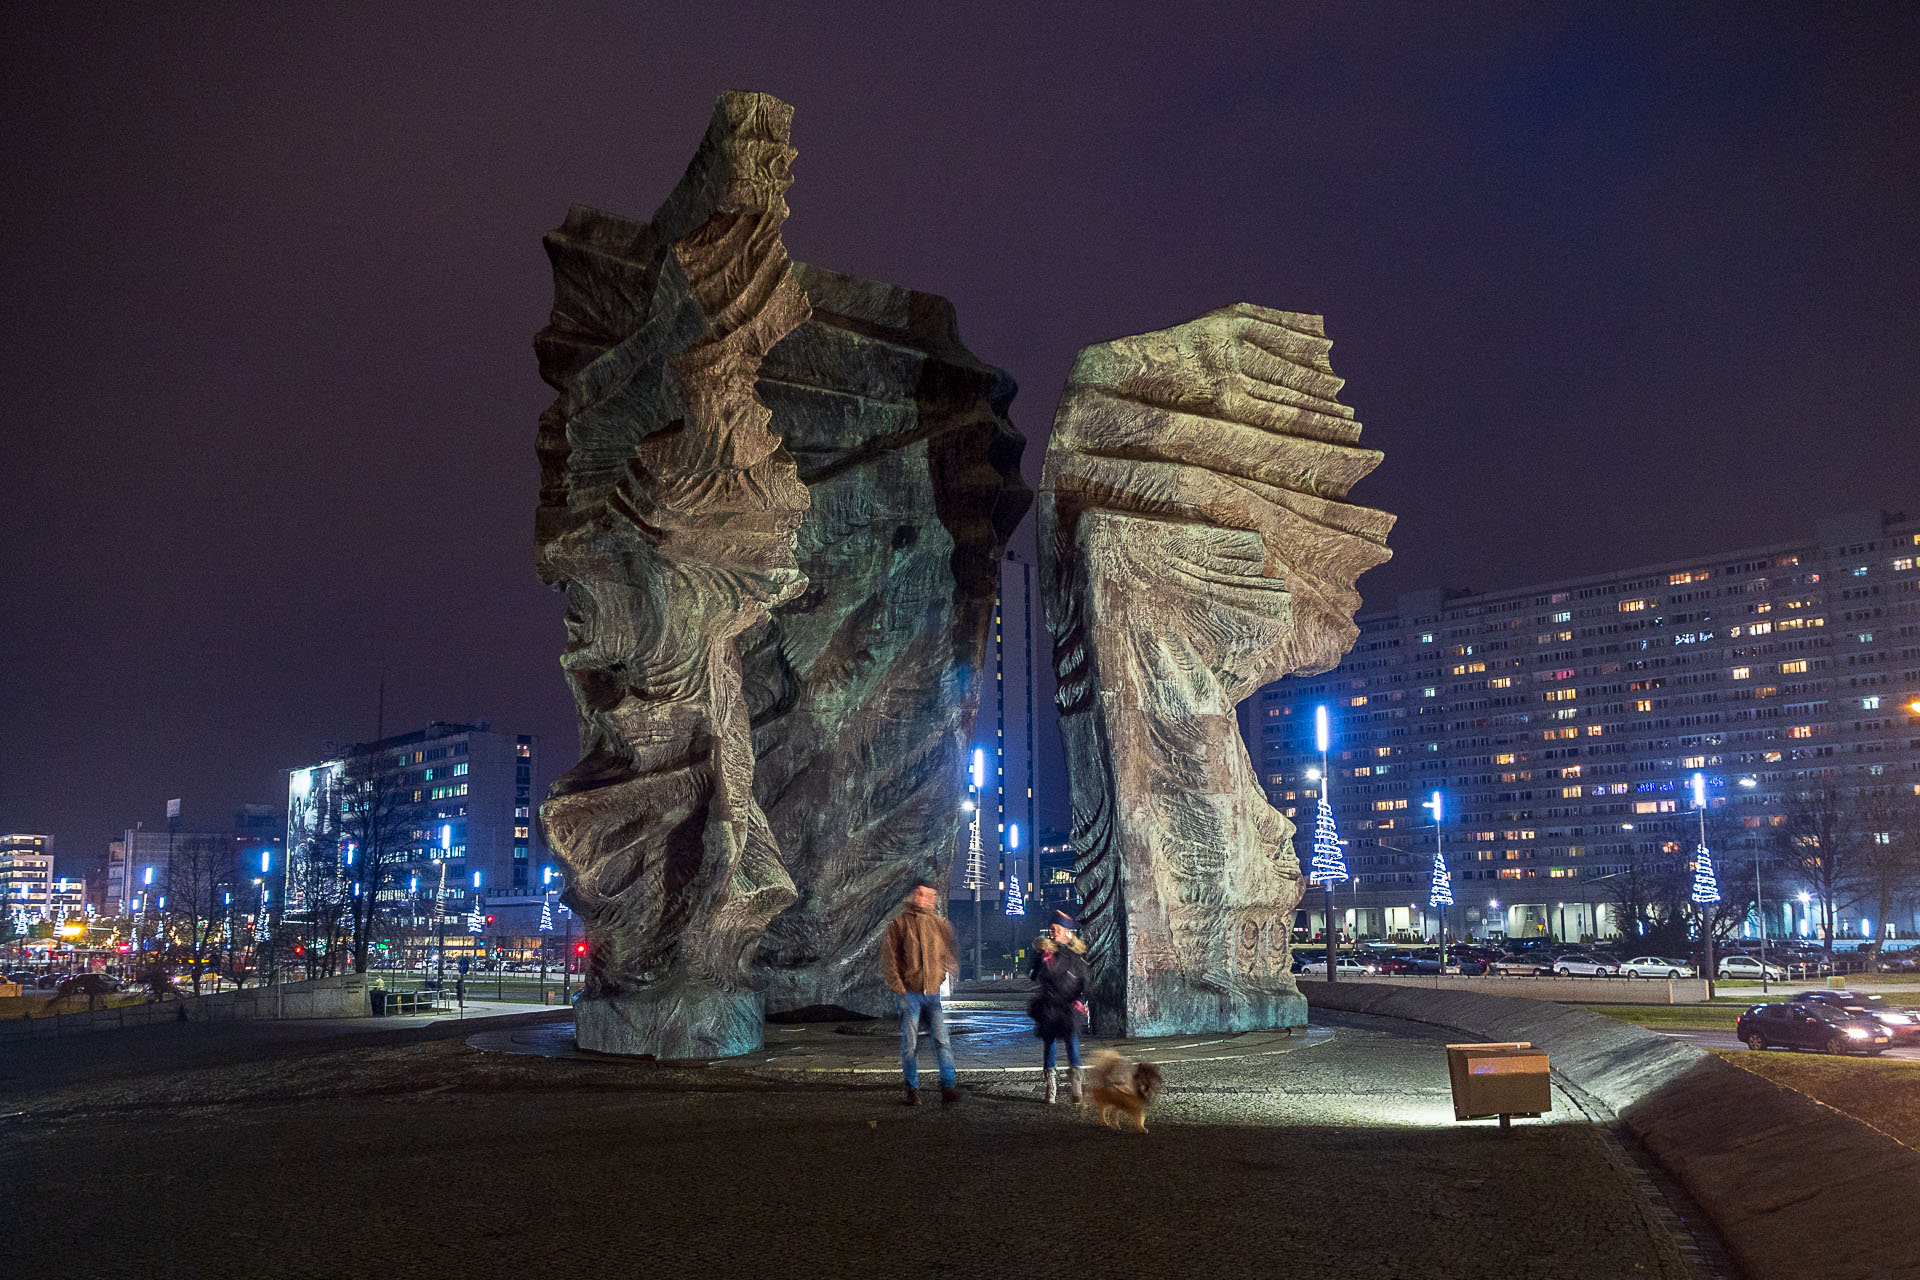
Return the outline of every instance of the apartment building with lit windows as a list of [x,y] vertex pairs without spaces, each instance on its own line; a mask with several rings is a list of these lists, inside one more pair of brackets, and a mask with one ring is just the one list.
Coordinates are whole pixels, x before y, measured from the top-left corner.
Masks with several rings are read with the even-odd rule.
[[[350,755],[383,754],[401,792],[402,828],[406,851],[388,893],[428,901],[439,892],[441,863],[445,863],[446,908],[453,915],[470,910],[475,900],[536,899],[542,893],[546,856],[533,816],[534,736],[493,732],[487,720],[471,724],[432,722],[426,728],[351,747],[326,762],[290,770],[287,839],[293,857],[313,857],[309,833],[338,822],[340,800],[336,780]],[[288,887],[288,909],[297,913],[305,908],[298,898],[303,877],[296,875]]]
[[38,920],[48,918],[54,906],[53,838],[50,834],[0,834],[0,910]]
[[[1325,676],[1285,680],[1260,691],[1240,708],[1243,734],[1271,802],[1310,830],[1320,760],[1313,743],[1313,707],[1330,706],[1333,738],[1327,796],[1346,839],[1352,881],[1338,889],[1335,910],[1343,928],[1363,937],[1436,931],[1427,897],[1437,829],[1424,802],[1436,789],[1446,798],[1439,834],[1457,898],[1446,925],[1453,934],[1603,938],[1615,934],[1615,884],[1633,854],[1691,852],[1696,836],[1687,783],[1695,770],[1707,775],[1710,810],[1729,810],[1716,828],[1737,833],[1721,856],[1721,880],[1741,874],[1782,796],[1828,778],[1842,785],[1920,786],[1920,521],[1873,512],[1820,521],[1815,538],[1498,592],[1420,591],[1357,618],[1361,634],[1344,662]],[[1769,934],[1809,935],[1808,911],[1791,886],[1767,886]],[[1300,923],[1319,931],[1324,913],[1317,891],[1304,900]],[[1913,902],[1881,926],[1920,931]]]

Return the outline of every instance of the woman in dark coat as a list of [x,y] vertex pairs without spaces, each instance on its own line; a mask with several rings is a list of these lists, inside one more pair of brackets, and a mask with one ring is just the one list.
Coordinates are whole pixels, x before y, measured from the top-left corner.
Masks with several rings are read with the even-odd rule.
[[1043,1068],[1045,1102],[1051,1104],[1057,1100],[1056,1043],[1064,1040],[1069,1067],[1069,1097],[1077,1103],[1082,1097],[1082,1075],[1079,1058],[1078,1031],[1091,976],[1083,957],[1086,947],[1073,933],[1071,919],[1058,912],[1048,934],[1035,940],[1035,956],[1028,975],[1040,988],[1026,1008],[1044,1045]]

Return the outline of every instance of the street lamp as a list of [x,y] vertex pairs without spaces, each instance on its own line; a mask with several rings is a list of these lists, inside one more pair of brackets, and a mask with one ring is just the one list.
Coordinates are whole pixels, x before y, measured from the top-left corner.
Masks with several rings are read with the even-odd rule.
[[1308,775],[1321,781],[1317,798],[1315,832],[1309,883],[1319,882],[1324,888],[1323,914],[1326,951],[1326,978],[1329,983],[1337,981],[1338,930],[1335,921],[1335,886],[1349,877],[1339,851],[1341,846],[1328,797],[1331,773],[1328,763],[1330,744],[1330,722],[1328,707],[1323,704],[1315,708],[1315,743],[1323,764],[1317,774],[1310,770]]
[[1713,944],[1712,907],[1721,900],[1705,836],[1706,784],[1704,773],[1695,771],[1691,780],[1692,799],[1699,816],[1699,838],[1694,865],[1694,876],[1690,898],[1701,910],[1707,990],[1709,1001],[1714,998],[1715,966]]
[[1428,801],[1422,802],[1422,807],[1431,810],[1434,821],[1436,848],[1430,883],[1429,904],[1437,909],[1439,918],[1438,938],[1440,947],[1439,957],[1441,969],[1444,974],[1446,959],[1446,910],[1454,901],[1451,889],[1451,878],[1444,859],[1442,839],[1443,805],[1442,792],[1435,790]]
[[[1754,842],[1755,912],[1759,926],[1759,953],[1763,994],[1768,993],[1767,944],[1767,924],[1762,893],[1760,848],[1759,841]],[[1738,778],[1738,786],[1750,790],[1758,787],[1758,779],[1751,776]]]

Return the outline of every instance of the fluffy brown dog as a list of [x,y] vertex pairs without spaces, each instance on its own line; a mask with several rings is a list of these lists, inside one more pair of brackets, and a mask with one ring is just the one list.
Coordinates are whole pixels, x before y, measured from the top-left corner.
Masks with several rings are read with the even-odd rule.
[[1087,1104],[1096,1109],[1103,1125],[1114,1128],[1120,1127],[1116,1122],[1121,1115],[1130,1115],[1138,1132],[1146,1133],[1145,1114],[1163,1089],[1163,1074],[1151,1063],[1131,1063],[1116,1051],[1107,1050],[1096,1055],[1086,1073],[1085,1088]]

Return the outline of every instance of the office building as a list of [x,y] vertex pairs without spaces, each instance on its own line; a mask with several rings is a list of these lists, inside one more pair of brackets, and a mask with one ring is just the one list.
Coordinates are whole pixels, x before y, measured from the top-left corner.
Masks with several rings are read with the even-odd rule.
[[[1335,671],[1267,686],[1240,708],[1243,733],[1269,799],[1310,833],[1320,785],[1312,712],[1324,703],[1332,715],[1329,800],[1345,838],[1352,880],[1337,891],[1335,910],[1344,930],[1365,937],[1436,933],[1436,915],[1426,907],[1437,829],[1455,886],[1449,933],[1578,939],[1618,934],[1620,878],[1639,857],[1689,857],[1698,839],[1688,790],[1691,774],[1703,773],[1717,829],[1734,832],[1721,856],[1723,882],[1749,865],[1788,796],[1814,785],[1920,788],[1920,521],[1864,512],[1820,522],[1814,538],[1497,592],[1421,591],[1359,616],[1360,638]],[[1782,885],[1767,906],[1770,933],[1808,934],[1807,909]],[[1297,921],[1316,933],[1323,926],[1321,892],[1311,891]],[[1909,901],[1886,928],[1920,929]],[[1444,797],[1440,827],[1425,804],[1436,790]]]
[[539,897],[546,854],[534,827],[532,794],[535,738],[494,732],[483,719],[473,724],[434,722],[421,729],[346,748],[323,763],[290,770],[286,838],[296,871],[288,886],[287,910],[301,913],[305,860],[318,857],[332,867],[351,856],[352,819],[342,826],[340,778],[350,759],[370,758],[379,762],[382,786],[397,796],[385,837],[397,844],[397,856],[380,891],[384,896],[411,901],[414,915],[432,916],[432,903],[441,893],[443,864],[445,910],[456,915],[470,911],[475,903]]
[[53,838],[50,834],[0,834],[0,910],[36,921],[48,918],[53,902]]
[[[258,879],[275,886],[284,874],[279,814],[267,806],[247,805],[236,815],[233,825],[203,826],[182,818],[178,801],[173,801],[164,824],[152,828],[141,822],[108,845],[101,912],[112,917],[131,911],[156,911],[161,898],[185,893],[199,910],[210,910],[223,900],[215,895],[236,894],[235,902],[257,903]],[[271,829],[264,829],[250,814],[271,814]],[[187,905],[176,899],[176,909]]]

